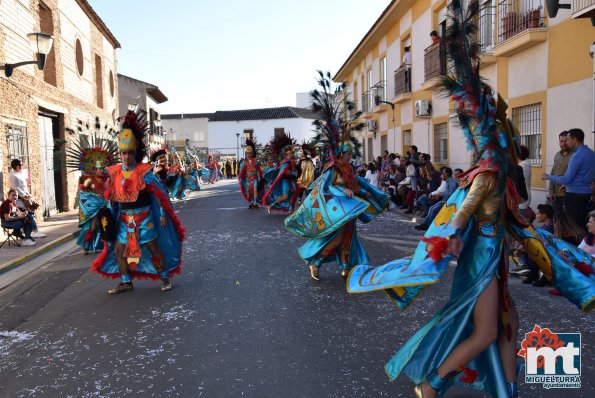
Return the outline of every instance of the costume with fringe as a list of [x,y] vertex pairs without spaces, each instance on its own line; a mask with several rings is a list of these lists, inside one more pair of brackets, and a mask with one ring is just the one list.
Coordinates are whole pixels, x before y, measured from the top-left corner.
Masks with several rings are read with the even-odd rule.
[[78,142],[74,142],[71,148],[67,150],[68,159],[66,163],[67,167],[81,171],[82,175],[79,180],[79,232],[76,243],[87,252],[97,252],[103,250],[103,243],[101,239],[101,232],[97,220],[97,216],[101,208],[105,207],[107,203],[103,196],[108,175],[105,171],[105,168],[115,163],[118,157],[116,143],[93,135],[90,141],[82,136]]
[[[153,173],[151,164],[142,163],[144,146],[143,139],[146,124],[143,113],[129,112],[126,117],[120,137],[120,150],[126,150],[127,135],[134,134],[132,140],[136,142],[136,162],[128,171],[121,163],[107,168],[109,175],[105,197],[111,204],[109,213],[101,221],[106,233],[110,224],[115,231],[114,236],[105,237],[109,242],[92,265],[92,271],[109,278],[117,278],[121,276],[114,250],[115,241],[125,245],[124,256],[128,260],[130,278],[145,279],[164,279],[179,273],[182,260],[182,243],[185,237],[185,231],[172,206],[167,191]],[[153,258],[145,243],[156,240],[163,257],[163,269],[160,273],[155,266],[158,259]],[[161,226],[160,219],[163,215],[167,221],[165,227]]]
[[252,148],[252,156],[245,159],[242,163],[238,177],[241,195],[250,205],[250,209],[262,204],[262,199],[265,193],[264,188],[263,172],[260,163],[257,159],[256,146],[256,141],[247,138],[246,143],[246,147]]
[[[411,259],[398,259],[379,267],[360,265],[350,273],[347,284],[350,294],[383,290],[400,309],[405,309],[428,287],[441,279],[453,256],[447,255],[448,238],[458,234],[465,243],[457,261],[450,299],[419,331],[404,344],[384,367],[391,381],[404,372],[416,385],[429,378],[459,344],[473,334],[473,313],[477,300],[495,277],[499,291],[499,330],[510,341],[513,332],[508,318],[513,303],[507,288],[508,259],[504,236],[507,231],[522,241],[530,257],[534,259],[549,280],[572,302],[586,312],[593,308],[595,296],[593,261],[589,256],[544,232],[533,229],[517,210],[521,200],[508,173],[508,165],[517,163],[518,135],[506,117],[506,103],[500,98],[496,101],[491,90],[479,77],[478,46],[474,41],[479,7],[476,0],[470,2],[465,10],[460,0],[453,0],[449,6],[448,56],[455,70],[455,76],[443,78],[443,85],[454,103],[460,125],[480,164],[461,175],[459,189],[451,196],[433,221]],[[440,397],[453,385],[465,386],[485,391],[495,397],[506,398],[513,396],[516,385],[507,383],[497,341],[444,380],[437,393]]]
[[[298,188],[297,185],[297,171],[293,155],[289,157],[285,155],[286,150],[291,149],[292,151],[296,141],[288,134],[284,132],[274,137],[271,142],[271,146],[273,151],[273,155],[280,159],[282,158],[276,171],[276,174],[264,196],[262,201],[265,205],[269,206],[271,211],[286,212],[293,212],[297,199]],[[287,194],[287,198],[281,201],[278,200]]]
[[209,154],[208,159],[207,166],[208,172],[206,176],[207,180],[208,183],[212,184],[216,183],[219,177],[219,169],[218,162],[210,155]]
[[[314,141],[323,147],[323,158],[328,160],[320,177],[312,184],[310,192],[296,212],[286,218],[285,225],[288,230],[298,235],[310,239],[297,251],[307,264],[319,267],[325,262],[334,261],[344,270],[352,269],[355,265],[369,261],[368,255],[357,236],[356,220],[366,223],[372,220],[388,206],[389,196],[371,185],[363,178],[355,176],[355,172],[350,164],[341,160],[341,155],[345,153],[357,152],[357,142],[353,139],[349,125],[353,120],[344,121],[338,116],[340,112],[337,105],[344,101],[345,106],[352,108],[353,104],[344,98],[343,85],[339,87],[334,93],[330,93],[330,75],[324,76],[321,72],[319,82],[323,91],[314,90],[311,94],[314,112],[320,117],[313,123],[318,133]],[[340,245],[328,251],[327,245],[341,234]],[[347,196],[344,191],[350,189],[355,195]]]

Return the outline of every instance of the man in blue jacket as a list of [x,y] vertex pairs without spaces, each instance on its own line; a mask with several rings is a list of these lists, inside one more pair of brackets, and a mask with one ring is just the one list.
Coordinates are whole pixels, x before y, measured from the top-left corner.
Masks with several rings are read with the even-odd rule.
[[584,140],[585,134],[581,129],[576,128],[568,130],[567,141],[567,145],[573,153],[570,159],[567,170],[563,176],[554,176],[543,173],[541,178],[566,187],[565,199],[566,211],[573,220],[580,226],[584,228],[588,211],[588,205],[592,192],[592,183],[595,179],[595,153],[588,146],[584,145]]

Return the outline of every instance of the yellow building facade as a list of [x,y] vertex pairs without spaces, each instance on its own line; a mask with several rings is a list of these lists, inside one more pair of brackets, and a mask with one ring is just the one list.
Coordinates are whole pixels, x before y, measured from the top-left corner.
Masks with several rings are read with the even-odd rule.
[[[595,13],[595,0],[572,0],[571,9],[559,9],[555,18],[549,17],[544,0],[480,0],[481,10],[478,16],[479,29],[478,38],[482,46],[481,74],[509,104],[508,115],[519,129],[522,143],[529,148],[532,173],[533,206],[545,202],[547,184],[540,179],[541,173],[551,170],[555,153],[559,150],[557,134],[570,128],[581,128],[585,133],[585,143],[593,149],[595,125],[595,62],[591,54],[595,49],[595,29],[590,19]],[[430,154],[435,164],[465,169],[472,164],[462,132],[457,126],[448,101],[437,89],[437,77],[446,72],[443,42],[434,43],[429,33],[436,30],[441,37],[446,27],[447,0],[393,0],[359,43],[334,77],[335,81],[347,82],[350,94],[366,123],[366,128],[360,135],[365,160],[370,161],[385,150],[403,155],[411,145],[416,145],[421,152]],[[406,47],[410,47],[410,55],[406,55]]]

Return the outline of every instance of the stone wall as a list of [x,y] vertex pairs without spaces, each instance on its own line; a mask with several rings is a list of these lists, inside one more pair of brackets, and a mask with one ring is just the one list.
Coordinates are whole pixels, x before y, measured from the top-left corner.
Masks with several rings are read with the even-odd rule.
[[[110,87],[110,78],[116,75],[116,57],[115,46],[108,41],[103,33],[81,8],[77,0],[48,0],[43,2],[51,11],[53,29],[54,43],[52,50],[55,62],[44,79],[44,71],[39,71],[35,65],[15,69],[12,78],[6,78],[0,70],[0,148],[2,152],[2,166],[1,187],[3,197],[9,188],[10,157],[7,136],[9,124],[26,127],[28,139],[31,192],[36,201],[43,201],[39,112],[57,115],[58,134],[54,141],[54,146],[60,146],[59,161],[55,163],[55,168],[62,179],[62,184],[56,186],[57,201],[63,203],[61,210],[66,211],[77,207],[78,173],[65,169],[65,150],[82,133],[93,133],[96,116],[102,128],[114,128],[118,105],[117,80],[112,81],[113,92]],[[3,0],[0,4],[0,64],[34,59],[34,55],[29,48],[26,33],[41,31],[39,2],[34,0]],[[102,107],[97,106],[95,55],[101,56],[102,94],[103,100]],[[84,57],[84,70],[82,76],[77,70],[75,48],[76,38],[81,41]],[[23,26],[23,21],[33,21],[31,25],[15,31],[14,26]],[[48,73],[56,73],[53,79],[46,78]]]

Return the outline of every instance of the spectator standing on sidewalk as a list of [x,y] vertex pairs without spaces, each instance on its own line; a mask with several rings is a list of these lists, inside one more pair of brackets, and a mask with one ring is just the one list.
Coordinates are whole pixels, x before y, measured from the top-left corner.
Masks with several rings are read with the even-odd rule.
[[567,142],[568,147],[573,153],[572,157],[570,158],[568,168],[563,176],[555,176],[546,174],[542,174],[542,179],[558,184],[566,186],[565,199],[564,203],[566,208],[566,212],[573,220],[577,225],[584,226],[588,211],[588,203],[591,197],[592,191],[592,183],[595,179],[595,153],[588,146],[584,145],[584,133],[580,128],[568,129]]
[[[14,235],[23,239],[22,246],[33,246],[37,243],[31,237],[33,226],[31,219],[32,217],[29,212],[20,210],[16,205],[17,195],[15,190],[11,189],[8,193],[8,198],[1,203],[0,208],[1,226],[4,228],[16,229],[20,230]],[[25,235],[23,236],[20,229],[24,230]]]
[[[562,176],[567,172],[569,161],[572,155],[572,153],[567,144],[567,138],[568,132],[564,131],[559,134],[559,143],[560,151],[555,154],[554,161],[550,174],[553,176]],[[549,200],[554,210],[554,214],[556,215],[560,213],[564,210],[565,186],[551,182],[549,184]]]

